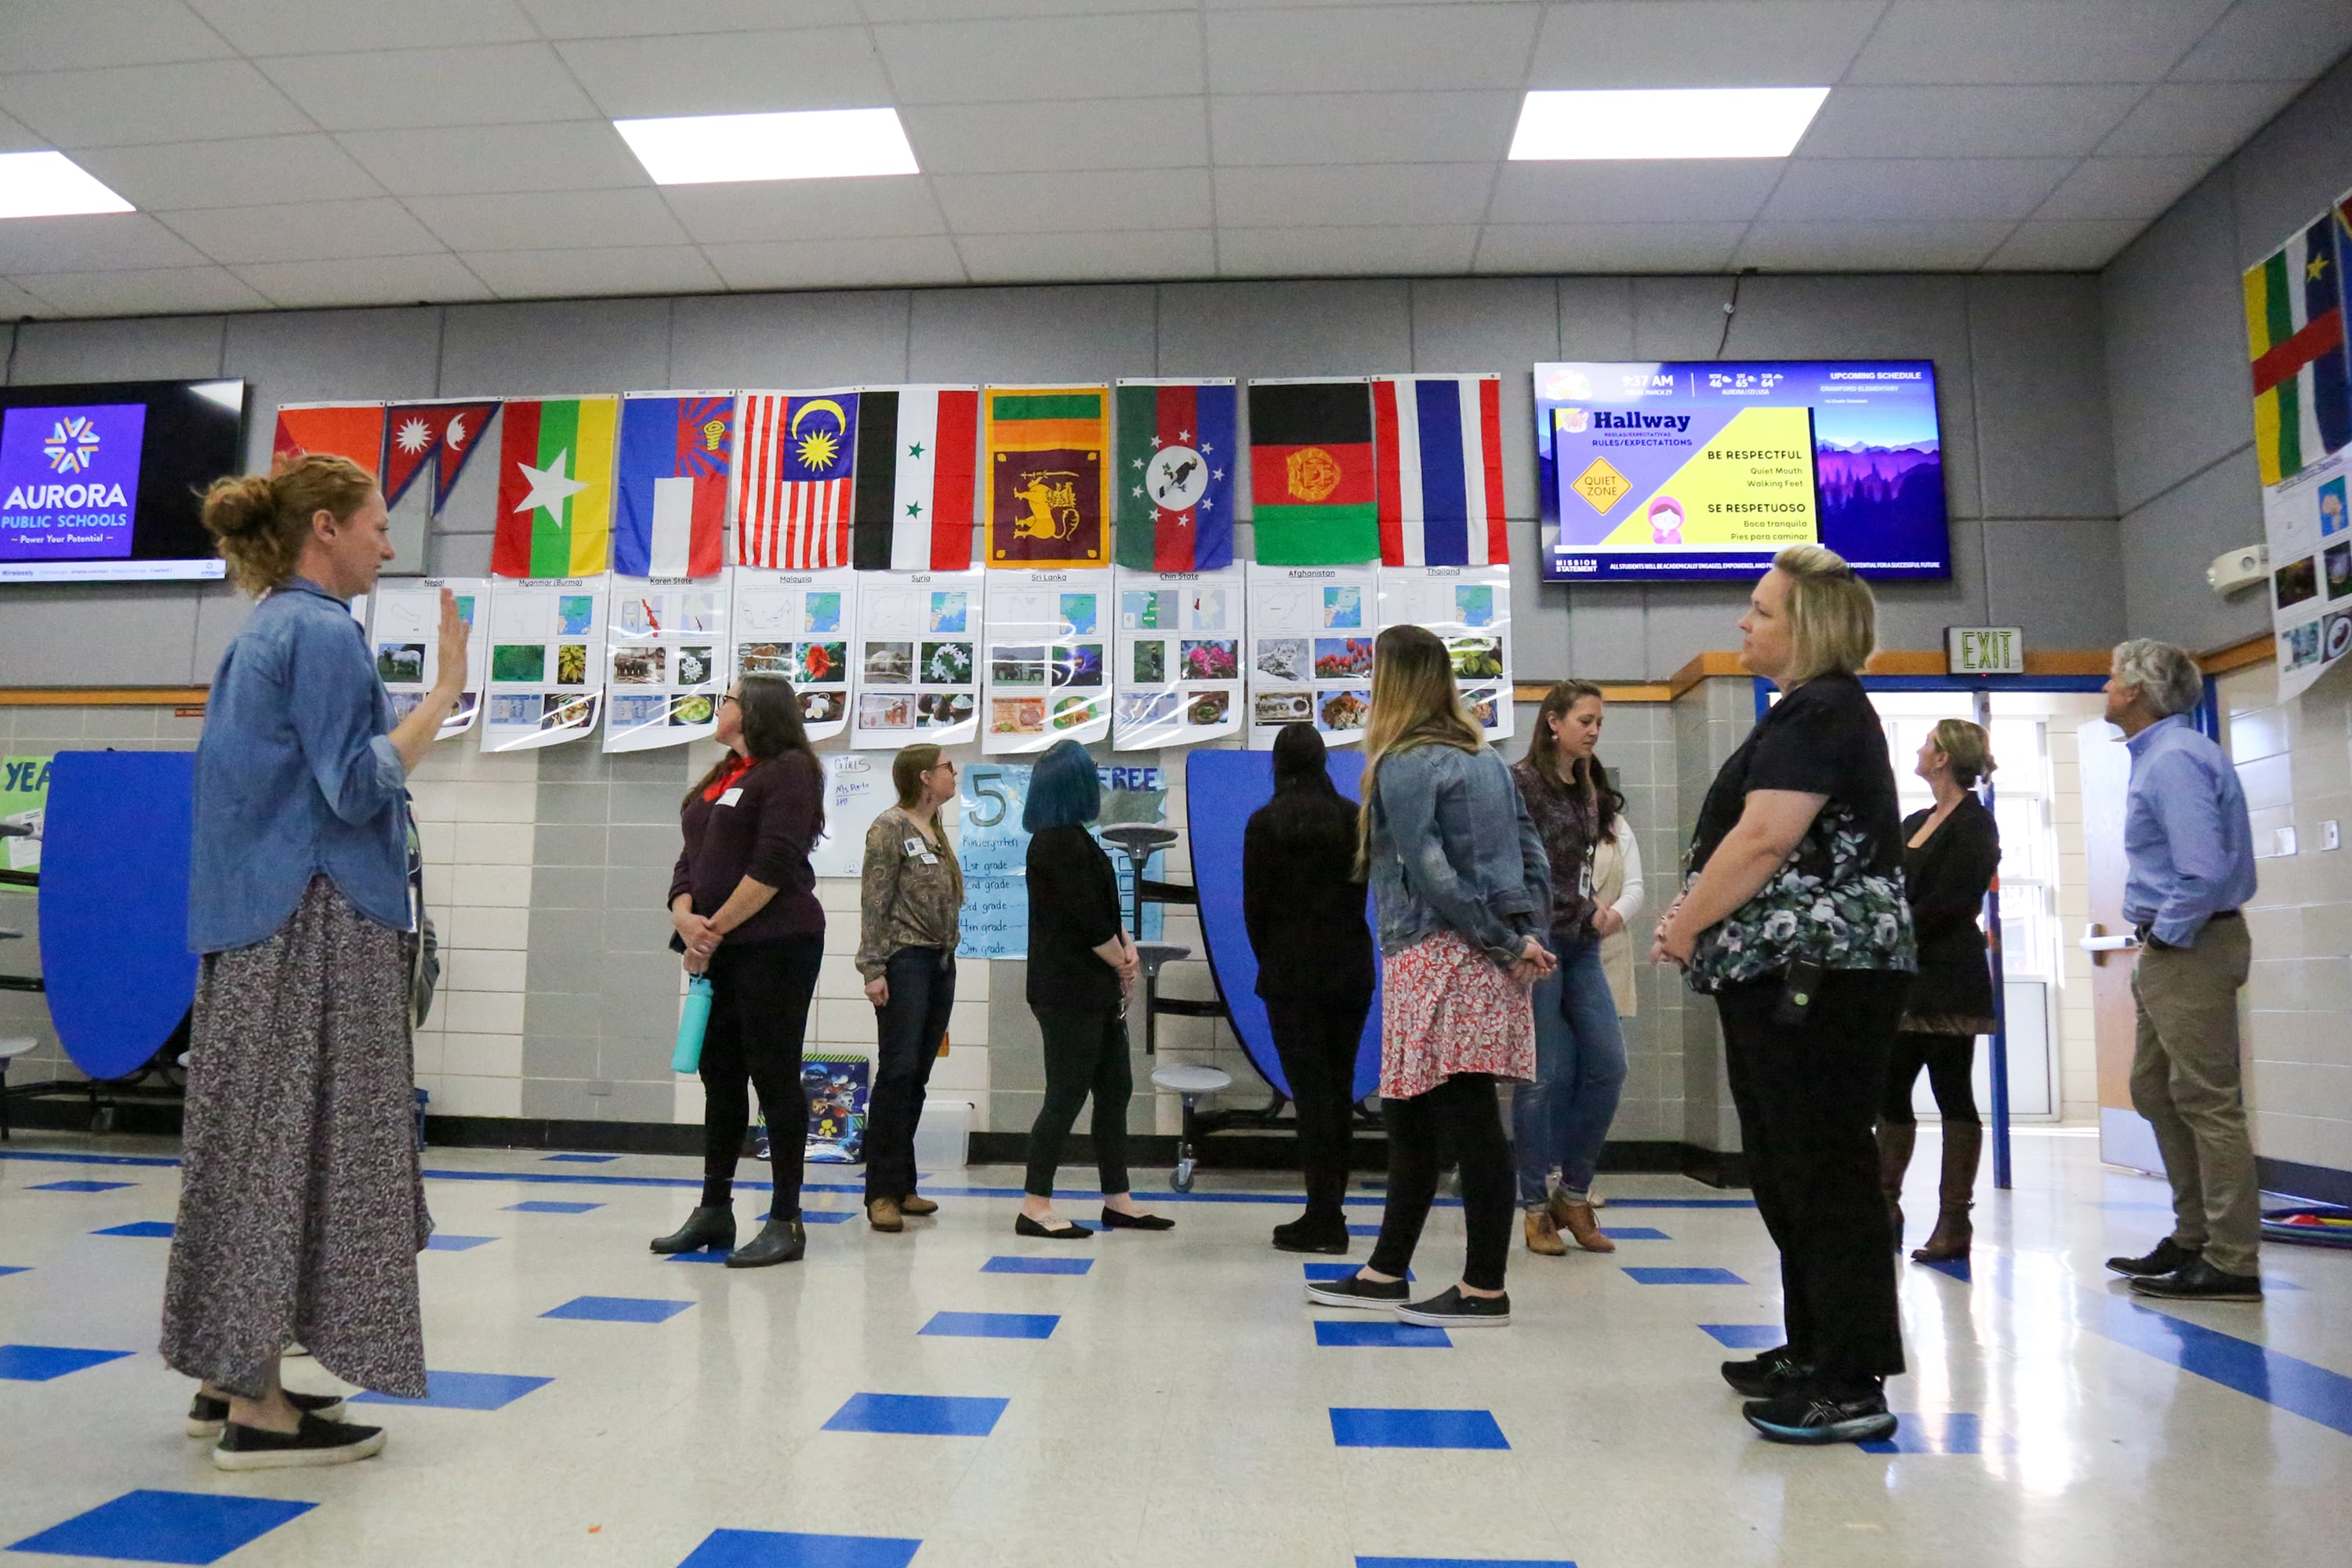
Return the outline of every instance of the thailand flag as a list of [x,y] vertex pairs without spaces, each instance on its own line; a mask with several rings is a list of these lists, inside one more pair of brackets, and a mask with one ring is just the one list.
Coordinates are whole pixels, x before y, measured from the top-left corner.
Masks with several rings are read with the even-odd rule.
[[734,398],[730,395],[681,396],[630,395],[623,401],[616,479],[617,501],[613,564],[614,572],[632,576],[681,578],[713,575],[722,569],[727,479],[733,447]]
[[1381,563],[1390,565],[1465,566],[1503,564],[1509,560],[1504,517],[1498,376],[1409,375],[1373,378],[1376,487]]

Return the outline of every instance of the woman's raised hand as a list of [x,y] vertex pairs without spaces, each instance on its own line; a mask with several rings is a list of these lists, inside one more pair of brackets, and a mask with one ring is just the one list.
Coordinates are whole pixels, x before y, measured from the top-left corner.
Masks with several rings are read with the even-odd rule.
[[470,627],[458,612],[456,595],[446,586],[440,593],[441,611],[438,631],[438,664],[436,684],[446,692],[462,693],[467,674]]

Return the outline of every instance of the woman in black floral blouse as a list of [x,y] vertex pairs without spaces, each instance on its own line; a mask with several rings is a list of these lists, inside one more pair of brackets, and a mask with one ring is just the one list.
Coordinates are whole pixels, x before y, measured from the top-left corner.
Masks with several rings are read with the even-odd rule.
[[1874,647],[1874,599],[1841,557],[1817,545],[1785,549],[1756,587],[1741,626],[1745,666],[1781,688],[1781,697],[1720,770],[1699,811],[1685,889],[1658,928],[1653,959],[1682,964],[1694,989],[1716,995],[1752,1192],[1782,1258],[1787,1344],[1749,1361],[1725,1363],[1726,1381],[1751,1399],[1743,1414],[1767,1439],[1798,1443],[1876,1440],[1894,1432],[1882,1380],[1904,1370],[1890,1228],[1879,1189],[1873,1121],[1916,956],[1904,882],[1900,813],[1882,726],[1856,676]]

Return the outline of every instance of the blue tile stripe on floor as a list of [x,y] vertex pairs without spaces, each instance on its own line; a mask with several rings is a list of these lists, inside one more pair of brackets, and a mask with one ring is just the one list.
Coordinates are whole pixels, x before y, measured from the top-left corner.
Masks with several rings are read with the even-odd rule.
[[0,1381],[45,1382],[91,1367],[129,1357],[132,1352],[12,1343],[0,1344]]
[[1699,1328],[1727,1349],[1764,1351],[1776,1348],[1785,1342],[1785,1331],[1781,1326],[1770,1324],[1700,1324]]
[[1636,1282],[1644,1285],[1743,1285],[1748,1282],[1729,1269],[1706,1267],[1627,1267],[1622,1270]]
[[988,1436],[1009,1402],[1004,1398],[856,1393],[823,1426],[825,1431],[960,1436]]
[[791,1533],[730,1529],[713,1531],[682,1563],[679,1568],[908,1568],[922,1543],[919,1539]]
[[0,1278],[14,1274],[29,1271],[29,1266],[0,1266]]
[[420,1399],[401,1398],[369,1390],[351,1396],[351,1403],[395,1405],[479,1411],[499,1410],[553,1381],[546,1377],[509,1374],[427,1370],[428,1394]]
[[9,1552],[187,1564],[210,1564],[313,1509],[313,1502],[140,1489],[9,1545]]
[[1073,1276],[1085,1275],[1092,1267],[1093,1259],[1079,1258],[1049,1258],[1021,1256],[996,1256],[982,1265],[981,1272],[1010,1274],[1066,1275]]
[[89,1194],[129,1188],[138,1184],[131,1183],[73,1179],[33,1185],[26,1190],[34,1191]]
[[574,1215],[589,1212],[604,1205],[593,1203],[534,1200],[528,1200],[507,1206],[506,1212]]
[[1433,1449],[1507,1449],[1510,1446],[1491,1413],[1482,1409],[1433,1409],[1360,1407],[1331,1407],[1328,1412],[1336,1445],[1348,1447]]
[[545,1319],[646,1323],[658,1323],[688,1310],[695,1302],[654,1299],[583,1295],[539,1315]]
[[1673,1239],[1667,1233],[1652,1227],[1641,1226],[1604,1226],[1601,1227],[1603,1235],[1615,1240],[1646,1240],[1664,1241]]
[[1314,1321],[1316,1343],[1324,1348],[1451,1348],[1453,1343],[1445,1329],[1389,1321],[1326,1319]]
[[1061,1319],[1055,1314],[940,1311],[935,1313],[918,1332],[922,1336],[1033,1340],[1050,1339]]
[[1863,1451],[1879,1454],[1945,1455],[1974,1456],[2008,1450],[2004,1445],[1988,1448],[1979,1415],[1956,1412],[1930,1414],[1898,1413],[1898,1430],[1893,1438],[1858,1444]]
[[97,1230],[90,1234],[100,1236],[142,1238],[169,1238],[175,1235],[175,1226],[172,1222],[155,1221],[140,1221]]
[[[1333,1281],[1354,1276],[1362,1266],[1355,1263],[1339,1262],[1335,1263],[1307,1263],[1302,1266],[1304,1279],[1309,1283]],[[1409,1269],[1406,1278],[1409,1282],[1416,1278]]]
[[2105,1303],[2104,1321],[2093,1321],[2109,1338],[2193,1373],[2352,1436],[2352,1378],[2294,1357],[2126,1300],[2109,1298]]
[[1454,1557],[1441,1558],[1374,1557],[1359,1555],[1354,1560],[1357,1568],[1577,1568],[1577,1564],[1568,1560],[1480,1559]]
[[490,1243],[499,1238],[492,1237],[457,1235],[436,1232],[427,1241],[427,1250],[441,1251],[467,1251]]

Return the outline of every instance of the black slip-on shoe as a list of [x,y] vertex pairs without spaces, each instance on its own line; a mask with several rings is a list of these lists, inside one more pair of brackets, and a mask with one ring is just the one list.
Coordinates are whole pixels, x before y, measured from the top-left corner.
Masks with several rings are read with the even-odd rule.
[[386,1437],[383,1428],[340,1423],[305,1413],[294,1433],[283,1434],[228,1422],[213,1452],[213,1461],[219,1469],[236,1471],[336,1465],[369,1458],[383,1449]]
[[1305,1291],[1309,1301],[1324,1306],[1380,1310],[1388,1310],[1405,1305],[1411,1291],[1407,1280],[1372,1281],[1352,1274],[1337,1279],[1307,1282]]
[[1175,1221],[1165,1216],[1147,1214],[1129,1215],[1105,1205],[1101,1211],[1101,1221],[1104,1227],[1149,1231],[1167,1231],[1175,1228]]
[[[230,1400],[215,1399],[199,1393],[193,1399],[185,1425],[186,1435],[192,1438],[218,1438],[221,1435],[229,1416]],[[288,1391],[288,1400],[299,1413],[333,1419],[344,1409],[343,1394],[310,1394]]]
[[1465,1295],[1457,1285],[1425,1301],[1397,1306],[1394,1316],[1404,1323],[1442,1328],[1507,1326],[1511,1321],[1508,1294],[1490,1297]]
[[2200,1250],[2183,1246],[2168,1236],[2145,1256],[2137,1258],[2116,1257],[2108,1258],[2104,1266],[2111,1271],[2129,1278],[2146,1278],[2173,1274],[2201,1257]]
[[1302,1219],[1275,1226],[1272,1233],[1274,1248],[1286,1252],[1333,1255],[1344,1255],[1349,1248],[1349,1239],[1343,1221],[1328,1225]]
[[2169,1300],[2259,1303],[2264,1299],[2260,1275],[2237,1275],[2222,1272],[2200,1257],[2172,1273],[2161,1276],[2132,1278],[2128,1286],[2134,1294]]
[[1018,1215],[1016,1218],[1015,1234],[1021,1237],[1067,1241],[1087,1239],[1094,1233],[1089,1229],[1073,1223],[1066,1223],[1057,1228],[1051,1228],[1025,1215]]
[[1767,1440],[1786,1444],[1817,1446],[1835,1443],[1877,1441],[1892,1436],[1898,1428],[1897,1418],[1886,1409],[1883,1390],[1841,1392],[1816,1387],[1811,1390],[1799,1389],[1748,1404],[1742,1408],[1745,1418]]
[[1783,1345],[1746,1361],[1727,1361],[1720,1363],[1721,1375],[1733,1391],[1748,1399],[1769,1399],[1811,1379],[1812,1367],[1798,1359],[1789,1346]]

